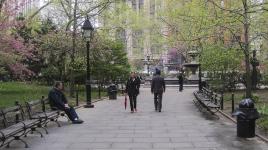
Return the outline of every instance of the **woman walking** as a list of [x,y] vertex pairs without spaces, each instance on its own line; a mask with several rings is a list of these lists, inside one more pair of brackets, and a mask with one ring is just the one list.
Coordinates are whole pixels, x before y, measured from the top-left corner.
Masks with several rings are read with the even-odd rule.
[[127,82],[126,87],[125,93],[129,96],[130,105],[131,113],[137,112],[137,95],[139,94],[139,90],[140,82],[136,77],[134,72],[131,72],[130,77]]

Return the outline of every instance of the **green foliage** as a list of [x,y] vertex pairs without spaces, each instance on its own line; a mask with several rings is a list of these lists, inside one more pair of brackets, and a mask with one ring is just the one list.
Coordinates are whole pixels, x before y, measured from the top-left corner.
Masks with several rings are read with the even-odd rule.
[[261,118],[257,120],[257,125],[266,131],[268,131],[268,116],[266,115],[261,115]]
[[[254,103],[259,103],[260,102],[260,98],[259,95],[255,94],[252,94],[251,99],[252,99]],[[246,97],[244,94],[241,99],[245,99]]]
[[106,39],[102,44],[95,48],[98,49],[107,49],[107,53],[103,53],[102,57],[101,58],[97,58],[93,59],[95,60],[92,64],[92,72],[95,78],[100,80],[100,79],[108,81],[109,80],[125,79],[130,71],[130,66],[128,62],[127,54],[124,50],[124,48],[123,44],[119,41],[114,41],[107,39]]
[[222,45],[208,45],[204,47],[202,52],[200,61],[202,66],[202,69],[211,72],[217,72],[225,71],[223,72],[231,71],[235,71],[239,69],[241,65],[240,64],[241,60],[242,62],[242,54],[238,50],[230,48],[227,48]]
[[71,78],[70,77],[69,75],[72,70],[73,72],[74,79],[76,83],[83,83],[85,82],[86,72],[86,61],[85,57],[76,57],[73,62],[69,61],[67,63],[67,67],[68,65],[67,70],[68,68],[67,73],[68,71],[67,76],[67,78]]
[[262,105],[261,105],[257,108],[259,113],[265,115],[267,115],[268,117],[268,105],[264,104]]
[[234,90],[235,88],[235,84],[238,83],[239,79],[239,73],[237,72],[241,71],[241,67],[242,55],[238,50],[231,48],[227,48],[220,44],[216,45],[210,45],[204,46],[203,50],[201,54],[200,60],[202,68],[203,71],[207,71],[210,75],[209,79],[214,80],[215,80],[215,82],[211,81],[211,83],[214,87],[219,86],[215,88],[218,88],[230,90]]
[[258,95],[254,95],[253,93],[252,97],[252,101],[253,99],[254,103],[258,103],[260,99]]
[[60,79],[59,74],[59,70],[57,69],[58,68],[52,65],[47,66],[49,67],[43,68],[42,67],[40,74],[41,72],[41,77],[45,79],[48,85],[49,85],[53,84],[54,80]]

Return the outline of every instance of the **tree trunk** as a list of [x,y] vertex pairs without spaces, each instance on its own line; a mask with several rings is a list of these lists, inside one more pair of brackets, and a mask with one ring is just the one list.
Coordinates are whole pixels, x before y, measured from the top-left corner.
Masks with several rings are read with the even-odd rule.
[[244,12],[244,50],[246,70],[246,98],[250,98],[252,95],[252,86],[251,77],[250,60],[250,51],[249,34],[249,28],[250,24],[249,24],[248,7],[247,0],[243,0]]
[[[72,41],[73,45],[71,56],[71,63],[73,63],[75,58],[76,44],[76,38],[77,22],[77,0],[75,0],[73,13],[73,17],[74,21],[73,26]],[[70,72],[70,97],[74,97],[74,85],[75,87],[74,78],[74,74],[72,69]]]

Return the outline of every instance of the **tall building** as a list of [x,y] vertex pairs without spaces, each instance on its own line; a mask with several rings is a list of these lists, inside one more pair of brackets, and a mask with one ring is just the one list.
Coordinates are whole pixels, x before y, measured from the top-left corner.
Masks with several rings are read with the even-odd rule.
[[11,3],[16,10],[17,14],[27,15],[35,10],[38,10],[36,9],[40,8],[41,4],[42,1],[46,1],[44,0],[10,0],[9,2]]
[[[168,55],[168,51],[171,50],[166,43],[163,42],[165,37],[162,35],[168,35],[169,30],[167,26],[161,21],[159,19],[164,11],[164,10],[167,5],[167,0],[122,0],[112,4],[110,9],[112,10],[113,14],[112,18],[115,20],[121,21],[123,22],[117,22],[119,24],[118,28],[116,23],[113,27],[109,21],[109,18],[105,18],[105,16],[102,16],[99,18],[100,26],[107,30],[111,37],[114,37],[122,41],[125,45],[125,49],[127,53],[129,60],[135,64],[138,64],[140,68],[136,68],[139,70],[142,70],[141,66],[144,67],[143,71],[147,70],[146,62],[149,55],[151,64],[150,67],[153,72],[155,66],[159,68],[164,69],[164,64],[170,64]],[[122,3],[132,10],[130,12],[115,11],[118,9],[124,10],[126,6],[121,7]],[[114,29],[117,28],[114,33]],[[129,12],[131,15],[128,15]]]
[[[127,39],[126,37],[127,50],[129,58],[136,59],[142,59],[149,55],[158,59],[161,54],[160,54],[158,49],[161,49],[161,46],[157,45],[153,42],[153,34],[154,30],[160,30],[162,29],[157,29],[150,27],[148,28],[146,27],[140,30],[131,29],[131,28],[126,29],[126,33],[124,34],[129,37]],[[163,6],[164,1],[160,0],[130,0],[126,1],[131,8],[138,14],[143,15],[145,20],[153,22],[156,19],[157,15],[157,9],[161,9]]]

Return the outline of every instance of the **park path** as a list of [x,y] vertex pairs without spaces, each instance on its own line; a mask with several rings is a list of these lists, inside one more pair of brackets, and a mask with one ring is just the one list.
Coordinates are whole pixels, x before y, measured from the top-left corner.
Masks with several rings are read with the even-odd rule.
[[[30,146],[29,150],[153,150],[241,150],[268,150],[267,144],[255,138],[249,140],[236,138],[236,127],[234,124],[222,119],[218,120],[199,112],[192,102],[193,97],[192,92],[197,89],[187,88],[182,92],[178,92],[176,88],[169,87],[163,97],[163,108],[161,113],[154,111],[153,102],[153,96],[150,92],[150,88],[141,88],[138,100],[138,113],[131,114],[129,108],[124,109],[124,97],[120,97],[116,100],[106,100],[95,103],[95,108],[91,109],[81,108],[77,111],[85,123],[80,125],[74,125],[66,122],[66,119],[62,119],[63,126],[59,128],[52,124],[48,129],[50,133],[42,139],[36,135],[31,135],[26,139]],[[14,142],[8,150],[24,149],[22,145]]]

